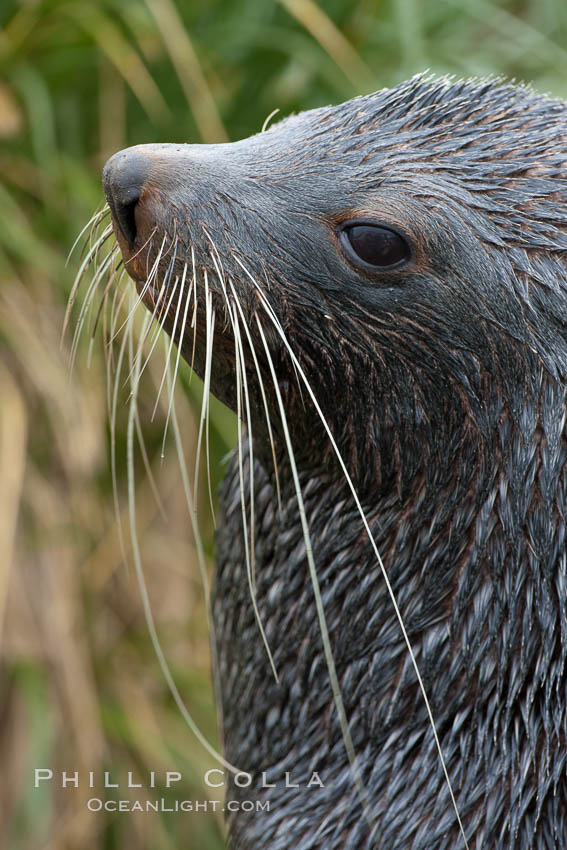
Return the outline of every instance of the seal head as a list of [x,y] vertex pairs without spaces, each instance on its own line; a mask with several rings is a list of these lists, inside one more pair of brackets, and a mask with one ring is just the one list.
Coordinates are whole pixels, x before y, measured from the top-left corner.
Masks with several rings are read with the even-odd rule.
[[[567,114],[565,104],[498,81],[459,82],[418,77],[393,89],[288,118],[260,135],[227,145],[143,145],[118,153],[105,165],[104,184],[125,266],[150,310],[161,300],[160,320],[201,375],[207,374],[206,310],[215,317],[210,389],[234,409],[239,409],[236,374],[247,373],[254,453],[241,476],[235,458],[223,487],[219,527],[215,622],[226,755],[251,776],[250,786],[229,791],[235,802],[251,799],[270,804],[270,810],[229,816],[233,848],[406,848],[434,850],[464,846],[455,807],[471,848],[545,850],[567,846],[567,560],[565,535],[567,506],[566,376],[567,372]],[[278,395],[284,404],[334,658],[353,744],[368,797],[365,815],[346,753],[325,659]],[[323,422],[335,440],[379,550],[427,693],[456,803],[452,803],[426,707],[388,590]],[[255,517],[255,598],[278,675],[275,682],[259,631],[246,577],[241,499]],[[191,280],[197,295],[196,347],[174,317]],[[268,431],[272,432],[282,506],[279,512]],[[318,771],[325,787],[307,787],[313,771]],[[296,377],[299,369],[310,385],[312,397]],[[299,787],[285,787],[286,772]]]

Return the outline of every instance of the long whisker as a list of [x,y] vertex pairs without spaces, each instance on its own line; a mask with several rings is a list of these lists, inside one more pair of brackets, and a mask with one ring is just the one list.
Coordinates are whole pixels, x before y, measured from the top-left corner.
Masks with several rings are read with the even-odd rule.
[[[106,303],[106,300],[109,293],[115,280],[116,275],[123,265],[123,261],[121,257],[117,264],[111,270],[106,283],[100,302],[95,319],[91,336],[94,337],[96,333],[100,317]],[[105,337],[105,345],[107,341]]]
[[[110,453],[112,486],[114,509],[118,533],[120,549],[124,565],[128,568],[128,562],[119,501],[116,456],[116,425],[118,392],[123,360],[127,343],[132,338],[131,327],[133,320],[132,314],[120,345],[114,378],[110,414]],[[132,292],[130,288],[129,293],[132,301]],[[110,373],[107,378],[111,381]],[[110,357],[108,363],[110,364]]]
[[273,436],[268,404],[261,372],[252,339],[245,319],[244,314],[232,282],[233,281],[229,281],[234,300],[241,317],[243,326],[245,331],[253,359],[259,384],[265,415],[271,449],[275,479],[279,514],[281,518],[282,512],[282,507],[278,468],[275,450],[275,444]]
[[[163,387],[165,383],[166,375],[170,360],[176,328],[181,306],[182,298],[178,297],[172,335],[171,336],[167,348],[164,368],[153,410],[151,416],[151,421],[153,421],[156,412]],[[170,297],[167,309],[164,314],[167,316],[171,304],[176,293],[179,282],[179,277],[175,277],[175,282]]]
[[134,261],[138,255],[139,256],[147,245],[149,245],[151,251],[151,242],[157,232],[157,227],[154,228],[142,246],[137,250],[135,254],[128,258],[128,263],[131,263],[133,259]]
[[[187,291],[185,301],[185,306],[179,336],[177,343],[177,351],[174,371],[169,393],[169,401],[162,443],[161,454],[163,458],[164,450],[173,401],[173,394],[177,379],[183,340],[184,340],[187,321],[188,309],[191,298],[195,285],[194,277]],[[183,293],[188,269],[187,263],[185,263],[181,283],[181,293]],[[173,332],[172,341],[175,335]]]
[[168,390],[171,395],[171,420],[177,452],[180,472],[194,539],[196,545],[198,561],[209,623],[209,626],[212,620],[210,612],[210,595],[209,582],[205,562],[204,549],[197,519],[196,505],[192,495],[185,453],[175,407],[175,389],[169,369],[168,371]]
[[[211,756],[226,768],[234,772],[238,772],[237,768],[228,762],[206,739],[188,711],[176,685],[159,639],[152,611],[143,569],[137,533],[136,516],[136,502],[134,460],[134,436],[135,414],[139,383],[139,372],[136,368],[133,375],[127,433],[127,453],[129,512],[133,558],[142,600],[143,609],[148,629],[156,655],[165,679],[178,708],[196,738]],[[149,315],[145,318],[145,323],[150,321]]]
[[174,254],[169,264],[163,280],[159,287],[158,297],[155,302],[151,321],[144,340],[148,338],[153,329],[153,337],[150,350],[140,374],[143,374],[159,338],[172,303],[177,287],[178,281],[178,277],[176,277],[173,290],[170,294],[169,298],[166,303],[164,296],[167,292],[169,281],[175,261],[177,246]]
[[[251,599],[262,639],[265,646],[276,682],[280,682],[278,675],[257,605],[255,579],[255,532],[254,467],[252,421],[245,360],[237,313],[233,309],[227,294],[220,255],[210,234],[203,228],[212,248],[211,258],[215,267],[224,297],[228,316],[233,332],[235,343],[235,358],[237,389],[237,404],[238,452],[241,504],[247,573]],[[248,545],[246,510],[244,495],[242,416],[242,390],[244,391],[248,430],[249,467],[250,529],[250,544]],[[232,286],[235,304],[242,313],[238,299]],[[281,501],[278,501],[281,510]]]
[[108,416],[110,416],[111,404],[110,405],[112,386],[111,382],[113,373],[113,353],[112,348],[107,345],[110,323],[117,296],[117,288],[115,287],[110,301],[110,293],[107,293],[104,299],[104,306],[101,313],[102,320],[101,325],[101,329],[103,345],[102,348],[105,366],[106,376],[106,394],[107,410]]
[[346,751],[360,798],[366,814],[368,814],[368,796],[359,769],[338,679],[320,589],[303,498],[285,411],[272,359],[259,316],[255,317],[264,348],[275,391],[292,473],[302,528],[310,577],[314,595],[325,658],[335,706],[338,716]]
[[[133,337],[131,331],[127,328],[120,346],[119,358],[117,364],[114,385],[112,379],[112,348],[106,340],[104,345],[107,371],[107,387],[109,388],[108,403],[111,437],[111,464],[114,504],[121,551],[124,562],[126,563],[125,548],[123,538],[123,532],[118,499],[116,469],[116,449],[115,445],[117,397],[123,358],[126,342]],[[166,520],[166,513],[155,480],[149,459],[139,416],[136,408],[136,431],[148,480],[159,511],[162,517]],[[111,317],[111,323],[112,333],[114,333],[115,323],[127,291],[131,299],[133,291],[131,287],[123,291],[117,307],[116,302],[119,289],[115,286]],[[113,282],[116,270],[113,271],[109,277],[103,298],[106,298],[110,287]],[[131,314],[130,323],[134,321],[134,313]]]
[[[242,342],[239,330],[237,316],[227,304],[228,313],[233,331],[235,346],[235,357],[236,377],[238,453],[241,501],[247,567],[251,591],[255,595],[255,572],[254,519],[253,436],[247,387],[244,356],[242,348]],[[249,482],[250,514],[250,538],[248,541],[248,534],[244,496],[245,490],[244,486],[243,463],[242,399],[244,386],[246,396],[245,403],[247,419],[249,452],[250,478]]]
[[194,499],[197,503],[197,497],[199,465],[204,427],[208,419],[208,402],[210,387],[213,342],[215,322],[215,312],[212,306],[212,301],[208,283],[207,271],[204,272],[205,290],[205,313],[206,335],[205,369],[203,387],[203,395],[201,409],[201,413],[197,444],[194,480]]
[[[197,553],[197,558],[200,571],[209,631],[213,635],[214,626],[211,608],[211,602],[209,585],[205,562],[204,550],[197,519],[196,505],[192,498],[190,482],[179,425],[176,413],[174,396],[175,384],[172,380],[168,369],[168,390],[170,394],[170,410],[172,427],[184,492]],[[221,694],[221,683],[216,642],[213,638],[210,642],[212,661],[212,669],[216,694]],[[222,741],[223,721],[220,699],[217,703],[217,715],[220,737]]]
[[[95,330],[101,315],[103,319],[104,347],[108,384],[107,402],[109,407],[111,468],[113,495],[121,554],[126,566],[128,559],[119,504],[116,456],[116,429],[119,385],[127,351],[130,364],[131,393],[129,403],[127,435],[128,490],[131,549],[148,629],[162,672],[179,710],[195,736],[210,754],[225,768],[236,774],[239,769],[228,761],[206,740],[185,706],[175,683],[158,637],[143,571],[136,524],[136,495],[134,462],[135,440],[137,436],[148,478],[160,511],[164,512],[157,490],[142,432],[137,402],[141,371],[141,351],[152,322],[158,316],[158,331],[169,311],[179,281],[177,277],[169,300],[162,298],[174,268],[177,240],[173,237],[167,251],[173,255],[159,293],[154,314],[145,316],[137,350],[135,353],[133,330],[136,310],[149,288],[155,281],[164,258],[165,236],[142,290],[138,297],[131,287],[120,293],[115,286],[111,305],[108,297],[121,264],[111,269],[119,250],[117,246],[98,264],[99,251],[112,233],[112,227],[108,226],[89,247],[75,280],[67,308],[65,327],[68,322],[80,283],[88,266],[95,269],[82,308],[72,346],[72,356],[76,353],[80,333],[90,309],[99,282],[108,274],[102,297],[96,313]],[[193,531],[206,602],[207,616],[210,620],[210,596],[203,548],[198,529],[175,409],[169,364],[172,344],[177,335],[180,312],[180,297],[167,359],[167,377],[169,389],[168,422],[171,417],[183,483]],[[86,232],[92,233],[110,212],[106,209],[95,214],[76,240],[75,247]],[[187,293],[179,342],[185,333],[192,288]],[[116,362],[114,358],[113,341],[123,332]],[[121,307],[128,296],[128,308],[125,320],[121,322]],[[209,299],[211,342],[214,317]],[[181,287],[185,284],[188,266],[184,265]],[[212,646],[212,654],[216,658],[216,647]],[[180,365],[177,357],[175,375]],[[158,395],[158,400],[164,380],[164,374]],[[218,663],[214,673],[218,678]],[[196,286],[194,273],[192,289]]]
[[[115,298],[123,277],[127,273],[125,268],[123,259],[122,258],[110,275],[101,301],[101,307],[107,292],[110,288],[114,280],[115,275],[119,270],[121,266],[123,268],[115,288],[115,295],[113,301],[113,306],[111,315],[114,317],[115,313],[114,308]],[[131,262],[143,249],[151,240],[157,229],[156,227],[154,229],[142,247],[130,258],[129,262]],[[95,333],[98,321],[98,316],[97,314],[93,330],[93,337]],[[111,339],[105,340],[105,344],[109,346],[112,341],[112,337]],[[114,320],[111,323],[115,330],[116,326]],[[119,248],[117,245],[116,248],[119,253]]]
[[102,209],[96,211],[82,229],[76,238],[66,258],[65,266],[66,268],[75,249],[85,232],[90,229],[91,234],[96,229],[102,220],[104,218],[110,214],[110,209],[105,204]]
[[131,301],[132,291],[131,286],[121,287],[122,280],[126,273],[123,269],[116,285],[113,297],[110,320],[109,338],[105,341],[105,345],[110,349],[111,347],[112,339],[115,335],[117,321],[120,315],[125,297],[128,296]]
[[[175,249],[159,287],[159,293],[157,301],[161,304],[160,310],[152,319],[154,338],[158,336],[163,328],[165,320],[168,314],[172,301],[171,297],[167,302],[162,298],[162,294],[165,295],[169,289],[169,285],[173,272],[177,250],[177,243]],[[167,252],[162,259],[163,260],[167,256]],[[157,316],[157,322],[153,321]],[[175,284],[178,282],[176,278]]]
[[[161,325],[157,314],[162,312],[162,302],[166,291],[162,284],[159,289],[157,297],[154,304],[147,330],[142,338],[142,346],[138,349],[140,359],[143,355],[145,345],[150,335],[153,327],[155,326],[156,330],[151,341],[150,347],[145,359],[144,363],[140,371],[140,378],[144,372],[160,337],[159,331],[161,330]],[[169,301],[172,302],[173,294],[171,292]],[[126,381],[131,380],[129,374]],[[134,362],[132,369],[137,365]]]
[[[209,375],[209,390],[207,393],[205,403],[205,454],[207,478],[207,485],[211,515],[213,523],[213,527],[216,528],[216,517],[215,513],[211,479],[210,436],[210,373]],[[211,328],[214,329],[214,310],[213,315]],[[211,361],[212,359],[212,338],[211,340]]]
[[[237,315],[232,310],[230,304],[227,299],[227,308],[234,334],[235,344],[236,390],[237,398],[238,460],[240,487],[240,494],[247,575],[251,599],[255,616],[276,682],[280,682],[271,650],[265,632],[257,604],[254,569],[254,498],[253,475],[253,458],[252,447],[253,439],[249,399],[246,384],[245,361]],[[250,474],[250,542],[248,538],[248,529],[244,491],[242,415],[242,397],[243,385],[245,388],[245,400],[247,413]]]
[[151,244],[153,237],[156,233],[158,229],[156,225],[142,246],[130,257],[129,256],[128,262],[131,263],[145,248],[147,246],[150,244],[150,250],[151,248]]
[[[254,478],[253,471],[254,467],[253,444],[252,422],[245,360],[237,313],[231,314],[230,315],[235,338],[235,358],[236,362],[240,361],[241,386],[244,391],[244,395],[246,411],[246,419],[248,431],[249,461],[250,525],[250,545],[251,579],[253,587],[255,588],[255,510],[254,487]],[[240,452],[241,454],[241,445],[239,445]]]
[[122,308],[125,298],[132,299],[132,291],[131,286],[121,287],[122,279],[125,273],[123,270],[115,286],[110,311],[110,317],[108,331],[104,338],[104,346],[107,369],[107,404],[109,412],[111,408],[112,377],[115,372],[114,359],[114,346],[111,341],[113,335],[116,327],[116,323],[121,313]]
[[[202,229],[211,246],[212,250],[211,256],[224,298],[227,309],[230,314],[230,307],[226,290],[221,257],[213,240],[203,224]],[[209,428],[210,406],[210,396],[207,394],[207,403],[206,414],[207,418],[206,433],[206,452],[207,474],[209,499],[214,525],[216,528],[216,522],[213,502],[210,468],[210,432]]]
[[194,308],[191,322],[191,326],[193,329],[193,338],[191,360],[191,366],[189,379],[189,383],[193,374],[196,348],[196,332],[197,318],[198,296],[198,291],[196,274],[195,257],[194,248],[191,246],[191,254],[194,288]]
[[[95,318],[91,335],[88,354],[87,365],[90,366],[94,341],[101,315],[106,313],[108,309],[108,297],[115,280],[117,274],[122,265],[122,259],[111,269],[103,292],[100,301]],[[103,334],[103,343],[106,348],[107,334]],[[116,286],[113,288],[116,290]]]
[[159,511],[163,519],[167,522],[167,515],[162,501],[159,492],[151,466],[144,438],[138,411],[136,407],[135,420],[138,441],[142,455],[144,465],[152,493]]
[[75,330],[71,347],[70,360],[70,371],[72,372],[81,335],[85,321],[90,309],[96,289],[100,281],[107,271],[109,267],[118,255],[118,249],[116,246],[107,256],[97,271],[89,285]]
[[[268,315],[295,365],[328,436],[363,523],[364,528],[372,547],[386,585],[418,682],[434,737],[436,746],[453,806],[465,846],[468,850],[468,844],[445,761],[431,707],[415,655],[413,651],[393,589],[357,493],[344,461],[324,415],[307,378],[291,347],[271,306],[251,275],[247,272],[257,290]],[[279,397],[279,390],[276,385],[276,391]]]
[[87,268],[91,263],[96,252],[110,236],[112,232],[112,225],[108,225],[103,231],[94,244],[89,250],[79,268],[74,280],[67,304],[63,324],[61,336],[61,345],[63,344],[63,340],[68,326],[71,314],[81,281]]
[[162,256],[163,248],[165,244],[166,236],[165,234],[151,269],[148,274],[146,281],[140,293],[138,294],[134,304],[132,307],[130,312],[122,324],[117,330],[115,335],[120,332],[127,323],[130,317],[130,314],[134,312],[143,300],[146,293],[151,286],[156,276]]
[[164,254],[163,259],[165,259],[169,254],[173,247],[176,254],[178,241],[177,236],[177,223],[174,218],[174,230],[171,236],[171,241]]
[[[302,383],[300,379],[294,362],[292,360],[292,366],[293,368],[299,394],[303,409],[305,409],[305,400],[304,402]],[[265,268],[263,269],[265,284],[266,282],[266,290],[269,291],[269,282],[267,272]],[[245,268],[239,257],[233,254],[234,259],[236,260],[241,267],[245,270]],[[257,289],[259,284],[255,283]]]

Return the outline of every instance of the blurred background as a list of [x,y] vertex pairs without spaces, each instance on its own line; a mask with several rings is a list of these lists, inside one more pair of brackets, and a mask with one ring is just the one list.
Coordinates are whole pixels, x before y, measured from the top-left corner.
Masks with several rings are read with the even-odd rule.
[[[402,0],[230,0],[0,0],[0,810],[0,847],[21,850],[119,850],[221,850],[223,835],[220,813],[90,813],[85,802],[92,796],[114,799],[214,800],[202,777],[215,763],[191,734],[170,694],[151,645],[133,568],[124,565],[113,503],[105,350],[101,334],[83,333],[71,375],[68,352],[79,309],[71,318],[71,334],[59,348],[65,306],[80,260],[78,251],[64,264],[74,240],[102,200],[100,173],[106,157],[124,146],[146,142],[214,142],[237,139],[259,131],[274,108],[282,114],[336,102],[395,83],[423,69],[462,76],[496,74],[532,82],[538,90],[567,96],[567,4],[562,0],[438,0],[434,3]],[[162,366],[152,357],[141,392],[140,411],[150,464],[162,502],[161,510],[139,457],[136,461],[136,513],[144,569],[159,634],[182,697],[208,740],[217,743],[204,598],[175,451],[170,442],[160,457],[167,396],[150,422]],[[189,467],[193,465],[202,388],[183,371],[176,403]],[[235,417],[215,402],[211,406],[212,487],[222,478],[223,459],[236,441]],[[126,448],[127,388],[118,397],[116,436],[118,513],[124,517],[126,558],[131,562],[127,514]],[[209,571],[213,555],[213,530],[205,485],[201,487],[199,515]],[[156,788],[101,790],[105,769],[113,782],[125,783],[128,771],[147,786],[154,770]],[[52,768],[56,781],[34,789],[34,768]],[[81,787],[61,789],[61,771],[80,771]],[[165,770],[180,770],[184,781],[168,791],[164,786]],[[88,771],[95,771],[95,790],[88,789]]]

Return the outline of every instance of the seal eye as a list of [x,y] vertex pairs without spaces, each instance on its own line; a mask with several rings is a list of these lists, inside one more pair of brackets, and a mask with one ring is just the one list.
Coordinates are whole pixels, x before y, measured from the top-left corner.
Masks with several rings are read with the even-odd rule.
[[382,226],[359,223],[349,226],[342,231],[343,240],[352,259],[357,259],[367,265],[377,268],[385,268],[394,266],[408,260],[411,254],[409,246],[403,237],[394,231]]

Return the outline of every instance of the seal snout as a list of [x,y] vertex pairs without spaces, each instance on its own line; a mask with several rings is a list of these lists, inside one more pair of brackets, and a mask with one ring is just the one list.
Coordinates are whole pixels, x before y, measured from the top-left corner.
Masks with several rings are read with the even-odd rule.
[[130,148],[119,152],[111,157],[104,167],[102,180],[105,194],[113,216],[129,246],[133,245],[136,239],[137,231],[135,211],[150,172],[151,164],[147,157],[134,148]]

